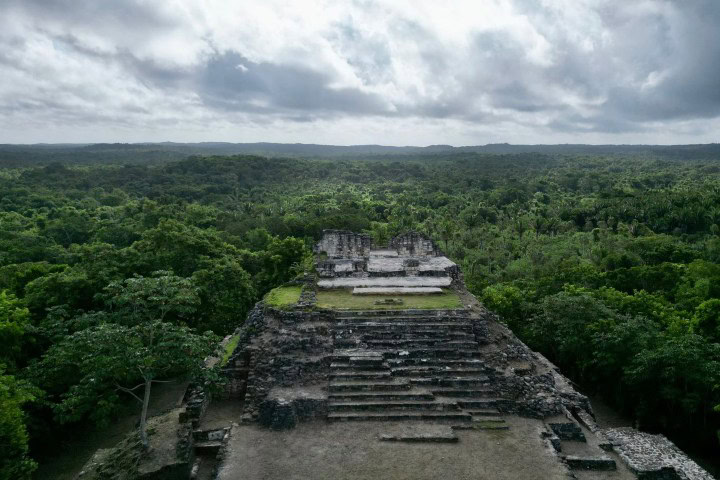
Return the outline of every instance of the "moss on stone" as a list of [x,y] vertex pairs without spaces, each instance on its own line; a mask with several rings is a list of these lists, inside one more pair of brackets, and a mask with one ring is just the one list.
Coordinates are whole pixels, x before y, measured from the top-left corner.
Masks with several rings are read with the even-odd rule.
[[236,348],[239,342],[240,338],[240,334],[234,334],[227,343],[224,348],[223,356],[220,363],[221,367],[226,365],[229,361],[230,357]]
[[283,309],[288,308],[297,303],[300,297],[302,286],[285,286],[283,287],[279,287],[272,290],[265,296],[265,303],[270,306]]

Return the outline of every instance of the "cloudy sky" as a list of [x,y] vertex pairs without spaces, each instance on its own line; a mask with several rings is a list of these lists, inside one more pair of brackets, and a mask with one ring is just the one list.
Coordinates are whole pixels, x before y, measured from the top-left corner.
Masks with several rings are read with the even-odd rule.
[[519,143],[690,143],[720,142],[720,0],[387,0],[325,1],[287,0],[1,0],[0,5],[0,143],[71,142],[212,141],[252,142],[259,141],[348,144],[374,143],[396,145]]

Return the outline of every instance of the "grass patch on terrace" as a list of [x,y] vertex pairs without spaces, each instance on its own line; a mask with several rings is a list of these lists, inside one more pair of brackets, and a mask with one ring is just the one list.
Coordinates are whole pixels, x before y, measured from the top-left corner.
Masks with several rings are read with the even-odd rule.
[[225,344],[223,355],[220,364],[221,367],[226,365],[228,362],[230,357],[236,348],[239,342],[240,336],[237,334],[232,336],[226,345]]
[[264,300],[266,304],[272,307],[283,309],[288,308],[297,303],[301,294],[302,286],[287,286],[283,287],[279,287],[272,290],[265,296]]
[[[443,289],[443,294],[421,295],[352,295],[352,289],[334,289],[332,290],[320,290],[317,294],[317,306],[325,309],[386,310],[423,309],[451,309],[462,308],[462,302],[456,293],[450,289]],[[385,300],[389,298],[402,299],[403,303],[399,305],[376,305],[375,302]]]

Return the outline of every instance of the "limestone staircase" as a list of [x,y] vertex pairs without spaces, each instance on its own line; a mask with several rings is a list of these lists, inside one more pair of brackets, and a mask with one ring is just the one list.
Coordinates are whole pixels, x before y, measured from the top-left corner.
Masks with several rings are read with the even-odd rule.
[[499,429],[507,428],[496,407],[498,400],[489,385],[488,368],[484,365],[468,311],[462,310],[398,310],[337,312],[334,327],[334,350],[329,387],[329,421],[388,420],[417,420],[450,422],[454,428]]

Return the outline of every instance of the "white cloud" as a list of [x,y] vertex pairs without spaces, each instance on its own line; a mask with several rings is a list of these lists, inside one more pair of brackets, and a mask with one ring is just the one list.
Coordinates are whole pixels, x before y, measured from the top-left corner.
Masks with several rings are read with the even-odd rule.
[[720,31],[720,5],[710,0],[680,5],[666,0],[645,0],[630,3],[619,0],[511,0],[439,2],[430,0],[280,1],[175,0],[168,2],[65,0],[7,0],[0,8],[0,142],[69,141],[208,140],[402,144],[512,142],[683,142],[718,141],[713,131],[720,116]]

